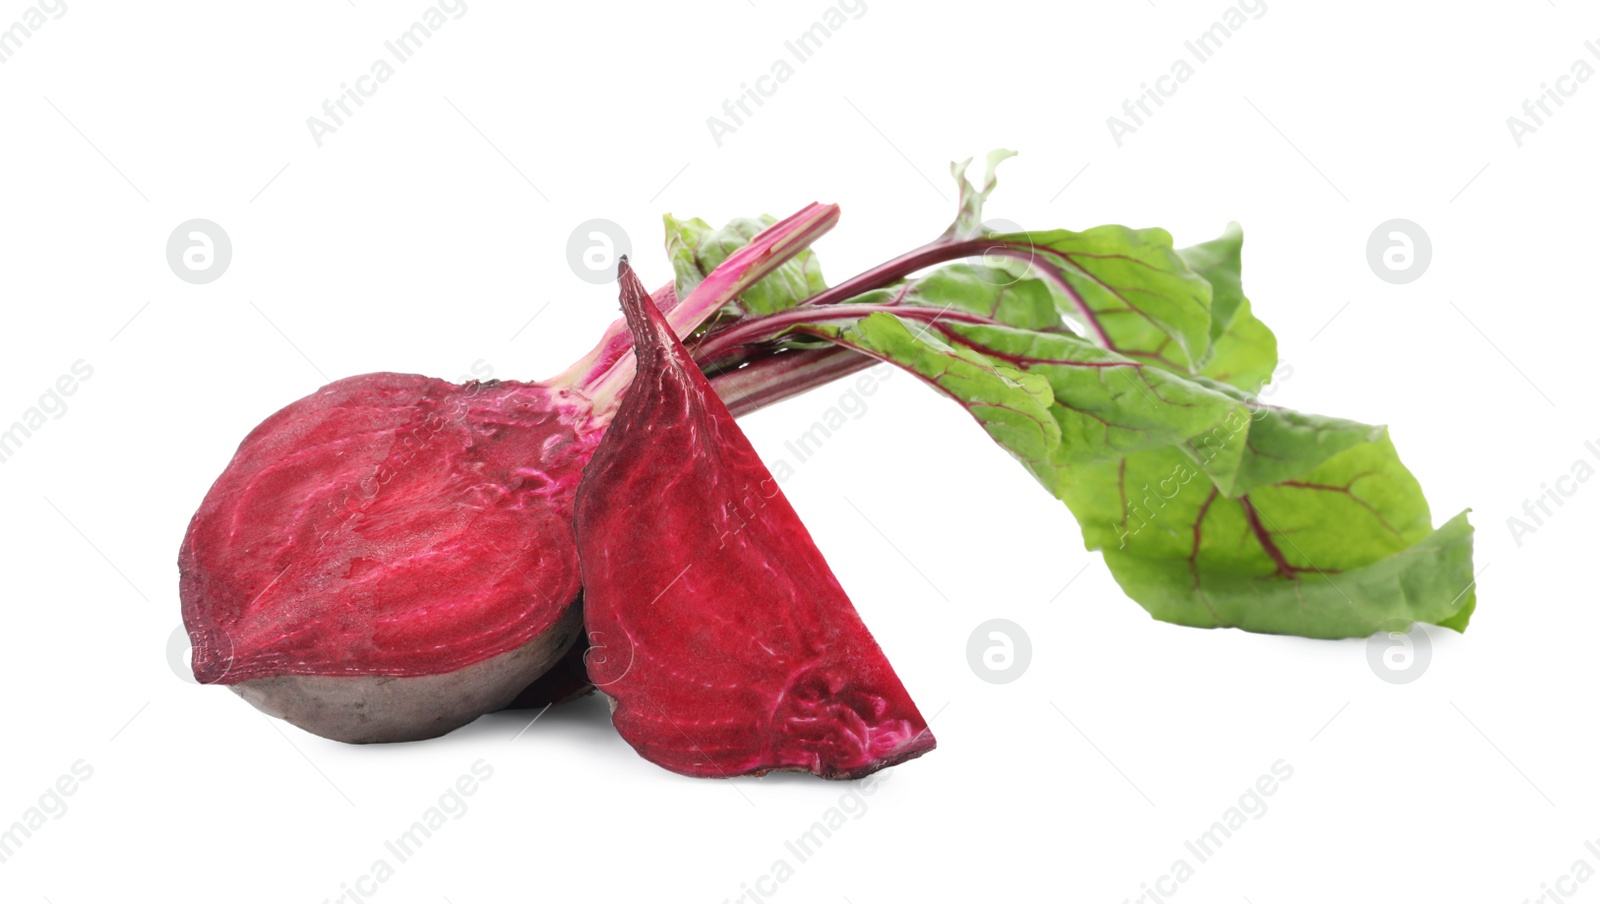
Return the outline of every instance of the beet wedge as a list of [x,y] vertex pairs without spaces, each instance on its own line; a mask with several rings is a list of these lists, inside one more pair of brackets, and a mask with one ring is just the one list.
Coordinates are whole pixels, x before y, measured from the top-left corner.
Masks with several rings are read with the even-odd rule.
[[644,758],[671,771],[695,777],[727,777],[779,770],[809,772],[827,778],[856,778],[918,756],[936,745],[925,721],[764,464],[624,260],[619,268],[622,301],[639,366],[612,425],[588,464],[577,492],[575,511],[591,681],[612,699],[614,726]]

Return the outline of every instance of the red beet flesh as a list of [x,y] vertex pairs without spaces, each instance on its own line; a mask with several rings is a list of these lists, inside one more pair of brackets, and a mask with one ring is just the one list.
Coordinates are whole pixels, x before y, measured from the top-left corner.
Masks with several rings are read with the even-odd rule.
[[253,701],[267,710],[318,710],[304,719],[334,723],[302,727],[351,740],[389,740],[440,732],[505,703],[560,656],[577,634],[571,607],[580,589],[571,500],[582,468],[598,442],[584,397],[535,384],[507,382],[456,384],[421,376],[379,373],[338,381],[272,415],[247,437],[194,516],[179,554],[183,615],[193,642],[193,669],[200,682],[275,688],[280,698],[311,686],[268,684],[292,676],[394,680],[492,672],[496,682],[521,682],[507,692],[454,689],[407,705],[484,706],[478,713],[442,712],[409,734],[403,726],[356,729],[322,711],[331,706],[374,706],[347,689],[312,706],[295,700]]
[[614,726],[643,757],[675,772],[697,777],[722,777],[779,770],[805,771],[829,778],[855,778],[922,754],[933,747],[935,738],[774,479],[626,264],[621,273],[623,307],[634,339],[639,370],[578,486],[576,520],[592,683],[614,699]]

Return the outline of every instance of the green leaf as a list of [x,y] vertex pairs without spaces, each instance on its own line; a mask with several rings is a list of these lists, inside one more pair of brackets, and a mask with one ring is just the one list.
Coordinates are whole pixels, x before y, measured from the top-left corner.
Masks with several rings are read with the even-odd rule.
[[924,276],[875,293],[851,299],[848,303],[895,303],[962,312],[983,316],[1003,324],[1028,330],[1065,331],[1066,325],[1057,307],[1055,294],[1044,280],[1034,277],[1018,276],[1004,269],[978,264],[956,263],[941,267]]
[[1189,266],[1212,286],[1211,317],[1211,347],[1202,360],[1201,374],[1255,392],[1269,381],[1277,364],[1277,345],[1275,336],[1251,311],[1250,303],[1243,293],[1241,279],[1242,228],[1236,223],[1230,223],[1222,236],[1208,242],[1182,249],[1178,253]]
[[[1435,531],[1421,487],[1399,459],[1385,428],[1263,404],[1256,395],[1281,369],[1275,336],[1254,314],[1241,282],[1242,230],[1233,223],[1216,239],[1177,251],[1165,230],[1115,227],[992,235],[981,226],[982,208],[995,184],[994,167],[1012,152],[996,151],[979,186],[966,180],[967,160],[952,167],[961,189],[958,217],[942,238],[954,256],[986,253],[983,263],[954,263],[838,302],[787,313],[763,341],[790,349],[823,339],[902,366],[957,402],[1078,517],[1087,548],[1100,551],[1122,588],[1156,618],[1179,624],[1331,638],[1361,636],[1422,621],[1464,631],[1473,611],[1472,528],[1464,511]],[[762,220],[738,221],[723,230],[669,220],[669,242],[683,293],[707,269],[762,228]],[[812,258],[741,298],[732,318],[791,309],[823,288]],[[747,326],[730,348],[750,348]]]
[[996,185],[996,170],[1001,162],[1016,155],[1016,150],[996,149],[987,154],[984,178],[980,186],[975,186],[965,177],[972,158],[951,164],[951,171],[958,184],[959,196],[957,217],[942,238],[958,240],[969,238],[982,234],[982,207]]
[[[771,216],[735,219],[721,229],[714,229],[699,217],[680,221],[668,214],[665,218],[667,251],[674,268],[678,297],[686,297],[709,272],[777,220]],[[791,308],[827,288],[817,256],[807,248],[746,290],[732,303],[727,316],[766,315]]]
[[1253,395],[1223,382],[1195,376],[1192,382],[1239,401],[1246,416],[1233,416],[1209,430],[1188,438],[1182,450],[1204,470],[1223,496],[1236,497],[1255,488],[1306,473],[1332,457],[1360,443],[1373,441],[1383,434],[1383,428],[1337,418],[1304,413],[1260,403]]
[[1222,392],[1107,351],[1076,335],[1023,330],[999,325],[942,323],[941,330],[964,346],[1030,374],[1044,377],[1055,401],[1051,411],[1062,429],[1063,447],[1057,457],[1057,465],[1114,458],[1129,452],[1175,445],[1192,436],[1213,431],[1228,421],[1249,419],[1243,403]]
[[1200,371],[1204,375],[1239,387],[1258,392],[1272,378],[1277,362],[1277,338],[1266,325],[1254,317],[1249,300],[1242,300],[1225,332],[1215,342]]
[[1252,631],[1328,638],[1362,636],[1419,620],[1463,630],[1473,607],[1470,527],[1463,512],[1435,532],[1420,486],[1400,461],[1386,433],[1350,447],[1298,477],[1263,486],[1234,499],[1222,495],[1183,451],[1155,450],[1077,469],[1061,494],[1080,522],[1087,547],[1100,550],[1123,590],[1160,620],[1201,627],[1233,626]]
[[1211,315],[1211,338],[1213,342],[1223,335],[1236,310],[1246,300],[1242,290],[1241,273],[1242,229],[1238,223],[1232,222],[1218,238],[1179,250],[1178,255],[1196,273],[1212,285]]
[[[1463,630],[1472,611],[1470,526],[1463,515],[1434,532],[1421,486],[1399,460],[1384,428],[1266,405],[1249,392],[1222,380],[1176,373],[1098,346],[1042,315],[1042,304],[1057,297],[1044,286],[1001,282],[996,274],[964,263],[850,301],[854,305],[936,308],[937,314],[880,311],[856,320],[838,318],[799,328],[907,368],[962,405],[1078,517],[1088,549],[1100,549],[1122,588],[1156,617],[1181,624],[1322,637],[1361,636],[1419,619]],[[1233,306],[1235,322],[1245,303],[1241,295]]]
[[1108,224],[1082,232],[1059,230],[997,236],[995,241],[1027,246],[1030,262],[1056,279],[1062,311],[1113,352],[1184,374],[1193,373],[1211,347],[1211,284],[1190,269],[1173,248],[1170,234],[1159,228],[1135,229]]

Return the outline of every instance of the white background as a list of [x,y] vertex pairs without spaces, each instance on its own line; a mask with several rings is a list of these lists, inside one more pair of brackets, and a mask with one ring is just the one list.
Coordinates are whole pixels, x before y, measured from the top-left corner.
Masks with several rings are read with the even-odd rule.
[[[425,10],[419,3],[103,4],[72,0],[1,66],[0,421],[8,425],[79,358],[94,368],[69,405],[0,467],[5,736],[0,829],[19,817],[79,759],[94,772],[0,869],[0,898],[72,904],[150,893],[174,901],[318,902],[336,898],[477,759],[494,769],[469,806],[372,895],[378,901],[483,904],[508,900],[725,901],[753,885],[851,786],[792,775],[718,782],[680,778],[641,760],[612,732],[601,699],[552,710],[522,735],[530,714],[496,714],[438,741],[383,747],[340,746],[266,718],[226,691],[180,681],[166,653],[179,617],[175,555],[188,518],[238,442],[260,419],[332,378],[382,369],[458,378],[482,361],[501,379],[550,376],[586,350],[616,314],[615,289],[578,280],[565,260],[569,233],[590,217],[622,224],[647,284],[668,279],[658,216],[782,215],[813,199],[841,203],[843,222],[816,246],[833,281],[916,245],[943,229],[953,208],[947,160],[1016,147],[988,213],[1033,228],[1162,225],[1184,245],[1245,224],[1245,286],[1295,372],[1273,401],[1389,426],[1442,521],[1468,505],[1478,528],[1479,609],[1465,636],[1432,629],[1432,665],[1414,684],[1387,684],[1368,667],[1364,645],[1188,629],[1155,622],[1120,592],[1069,516],[955,406],[899,374],[784,487],[938,735],[939,749],[902,767],[773,897],[781,901],[1052,900],[1119,902],[1139,896],[1277,759],[1294,775],[1174,896],[1191,902],[1526,901],[1584,860],[1600,869],[1600,782],[1593,767],[1599,613],[1592,578],[1600,483],[1589,482],[1518,546],[1505,522],[1600,440],[1592,401],[1598,80],[1586,83],[1519,149],[1504,121],[1600,40],[1600,16],[1574,0],[1471,4],[1270,4],[1119,148],[1104,122],[1224,13],[1224,3],[962,4],[871,1],[719,148],[705,122],[824,13],[824,3],[469,4],[319,149],[304,123]],[[233,238],[231,268],[205,287],[179,281],[163,257],[168,233],[195,216],[216,220]],[[1368,233],[1394,216],[1416,220],[1433,238],[1432,267],[1409,286],[1380,282],[1365,260]],[[1027,629],[1034,661],[1014,684],[982,683],[965,660],[969,632],[1000,616]],[[743,420],[769,461],[839,398],[831,386]],[[1573,900],[1600,901],[1600,879],[1576,884]],[[0,30],[27,9],[8,0]]]

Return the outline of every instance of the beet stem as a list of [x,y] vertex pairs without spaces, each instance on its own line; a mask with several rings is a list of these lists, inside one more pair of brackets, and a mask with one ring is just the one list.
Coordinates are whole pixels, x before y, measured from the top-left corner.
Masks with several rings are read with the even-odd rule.
[[[676,335],[686,336],[713,314],[745,290],[802,251],[837,224],[839,217],[838,205],[812,203],[759,233],[745,246],[728,257],[664,318]],[[636,370],[634,355],[627,353],[596,382],[578,388],[592,398],[597,425],[608,424]]]

